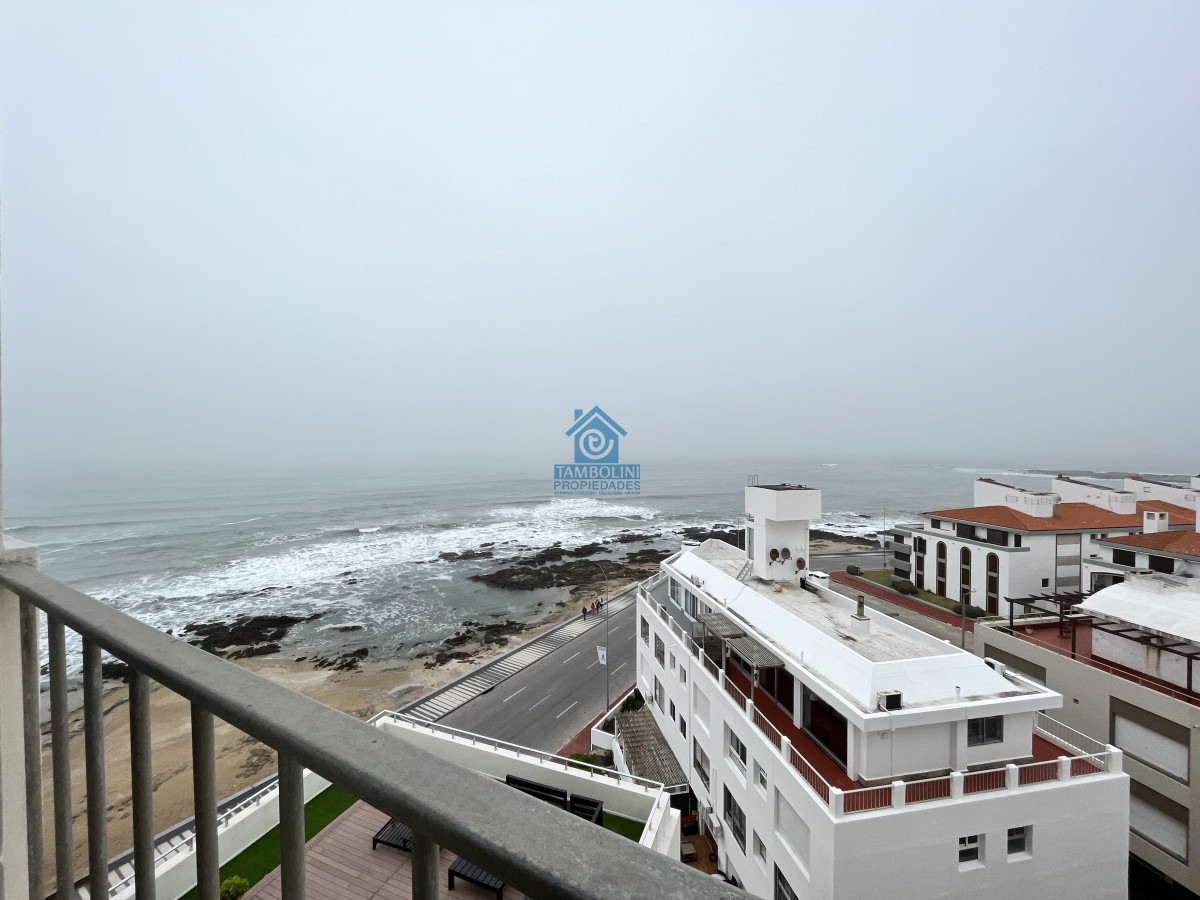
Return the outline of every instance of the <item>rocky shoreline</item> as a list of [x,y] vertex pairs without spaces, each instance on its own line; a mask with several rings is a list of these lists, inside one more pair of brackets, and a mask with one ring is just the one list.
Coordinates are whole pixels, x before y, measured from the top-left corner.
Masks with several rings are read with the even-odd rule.
[[[653,575],[675,548],[637,547],[631,545],[662,543],[663,537],[626,529],[608,540],[569,547],[558,545],[523,553],[489,544],[459,553],[441,553],[437,560],[452,562],[495,561],[497,567],[467,576],[470,580],[499,590],[528,591],[551,588],[568,589],[570,600],[558,601],[534,621],[508,620],[487,623],[466,619],[452,635],[432,645],[422,642],[397,646],[390,652],[367,646],[354,647],[328,655],[304,655],[295,660],[340,673],[357,670],[369,660],[382,663],[399,658],[423,660],[425,669],[473,661],[482,652],[494,652],[525,633],[576,614],[576,609]],[[240,616],[230,621],[195,622],[183,627],[180,637],[208,652],[232,660],[281,655],[284,639],[293,627],[322,618],[324,612],[306,616]],[[744,530],[720,522],[710,528],[687,527],[675,532],[681,541],[722,540],[734,546],[744,546]],[[813,529],[811,534],[813,541],[832,542],[844,550],[875,550],[880,546],[872,541]],[[125,680],[129,671],[123,663],[111,662],[105,665],[104,678]],[[334,629],[345,633],[361,630],[362,626],[348,625]]]

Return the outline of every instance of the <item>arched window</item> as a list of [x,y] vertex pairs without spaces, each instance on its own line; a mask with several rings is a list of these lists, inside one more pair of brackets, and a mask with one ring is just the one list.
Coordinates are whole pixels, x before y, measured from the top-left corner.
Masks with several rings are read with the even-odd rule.
[[994,615],[999,614],[999,556],[994,553],[989,553],[986,562],[986,605],[988,613]]
[[960,549],[960,598],[961,602],[969,604],[971,591],[971,564],[972,558],[970,549],[967,546]]
[[945,542],[939,541],[936,547],[936,586],[935,593],[942,596],[946,596],[946,566],[947,552]]

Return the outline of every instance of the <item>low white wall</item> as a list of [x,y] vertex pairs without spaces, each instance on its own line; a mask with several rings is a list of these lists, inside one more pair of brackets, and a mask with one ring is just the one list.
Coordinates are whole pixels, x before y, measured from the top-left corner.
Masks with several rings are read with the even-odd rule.
[[[223,866],[279,824],[278,787],[277,782],[257,803],[237,813],[226,826],[220,827],[218,832],[219,862]],[[197,885],[194,843],[156,864],[156,896],[162,900],[177,900]],[[303,779],[305,804],[330,786],[330,782],[313,772],[306,770]],[[134,897],[134,885],[130,885],[111,895],[111,900],[126,900]]]
[[388,733],[430,752],[447,761],[501,780],[509,774],[603,801],[606,811],[640,821],[649,821],[658,791],[587,770],[484,744],[473,745],[450,735],[411,727],[384,719],[377,724]]

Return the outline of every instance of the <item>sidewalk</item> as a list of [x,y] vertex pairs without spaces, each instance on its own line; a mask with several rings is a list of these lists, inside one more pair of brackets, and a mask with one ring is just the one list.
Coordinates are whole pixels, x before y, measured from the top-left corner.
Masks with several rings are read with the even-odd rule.
[[[867,580],[840,572],[830,573],[831,586],[840,593],[852,597],[861,592],[871,598],[869,605],[941,639],[947,640],[958,646],[961,638],[962,618],[950,611],[900,593]],[[974,621],[968,616],[965,623],[967,636],[965,649],[972,650],[973,644]]]

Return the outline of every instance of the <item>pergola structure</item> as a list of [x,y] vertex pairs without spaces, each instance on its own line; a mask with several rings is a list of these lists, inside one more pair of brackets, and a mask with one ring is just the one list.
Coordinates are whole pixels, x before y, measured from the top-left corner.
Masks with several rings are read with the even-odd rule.
[[759,671],[766,669],[785,669],[783,660],[757,640],[747,634],[746,629],[723,612],[715,610],[696,618],[704,628],[705,642],[711,637],[719,640],[722,648],[721,667],[724,671],[729,654],[734,654],[751,673],[751,683],[752,697],[754,688],[759,682]]
[[1009,605],[1009,628],[1015,628],[1015,607],[1019,605],[1023,607],[1024,612],[1027,616],[1032,608],[1038,608],[1037,604],[1052,604],[1056,609],[1060,624],[1060,634],[1063,638],[1068,636],[1068,617],[1070,609],[1088,597],[1089,593],[1079,592],[1059,592],[1033,595],[1017,598],[1004,598]]

